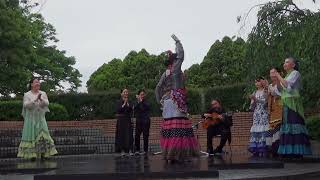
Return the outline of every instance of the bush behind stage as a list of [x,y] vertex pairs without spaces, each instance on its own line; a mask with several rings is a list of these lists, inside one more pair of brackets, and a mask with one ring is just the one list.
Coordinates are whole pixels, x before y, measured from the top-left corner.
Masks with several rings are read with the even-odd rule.
[[[47,114],[47,120],[88,120],[107,119],[114,118],[117,103],[120,99],[120,91],[108,91],[110,92],[82,93],[72,93],[56,95],[51,95],[48,93],[50,104],[50,113]],[[204,89],[187,89],[188,97],[188,109],[190,114],[202,114],[210,105],[211,100],[217,98],[220,100],[225,108],[230,111],[239,111],[243,110],[243,105],[246,100],[243,97],[245,86],[244,84],[239,84],[237,85],[227,86]],[[22,100],[10,100],[0,101],[0,107],[1,113],[0,120],[21,119]],[[161,115],[161,106],[156,101],[154,90],[146,90],[147,95],[146,98],[151,107],[150,116],[156,117]],[[136,100],[135,95],[136,91],[129,91],[129,99],[132,105]]]
[[[76,120],[104,119],[114,118],[116,112],[116,106],[120,99],[120,91],[114,91],[110,92],[102,92],[90,94],[86,93],[74,94],[66,94],[51,96],[49,98],[51,102],[54,102],[62,105],[66,108],[71,119]],[[206,89],[207,90],[199,89],[188,89],[188,108],[190,114],[201,114],[209,107],[211,99],[216,98],[220,99],[226,109],[232,111],[243,110],[243,105],[245,100],[243,96],[245,85],[241,83],[240,85],[228,86]],[[146,90],[146,98],[151,107],[150,116],[156,117],[161,115],[161,106],[156,101],[154,90]],[[136,102],[136,98],[135,97],[136,91],[129,91],[129,100],[132,104]]]

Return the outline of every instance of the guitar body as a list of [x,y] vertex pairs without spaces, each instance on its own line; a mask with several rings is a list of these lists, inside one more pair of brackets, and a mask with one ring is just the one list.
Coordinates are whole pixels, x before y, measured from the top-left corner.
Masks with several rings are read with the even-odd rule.
[[214,112],[215,113],[212,113],[206,117],[202,123],[203,128],[206,129],[211,125],[214,125],[220,123],[221,121],[219,118],[220,115],[219,114]]

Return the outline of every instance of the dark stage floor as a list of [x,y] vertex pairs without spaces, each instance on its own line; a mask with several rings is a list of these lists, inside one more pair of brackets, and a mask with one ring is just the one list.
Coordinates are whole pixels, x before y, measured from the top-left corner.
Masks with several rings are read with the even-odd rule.
[[210,157],[202,157],[194,159],[188,162],[177,164],[169,164],[162,160],[162,156],[158,155],[121,157],[118,155],[114,154],[112,155],[107,155],[75,156],[56,158],[58,157],[42,162],[38,161],[34,162],[22,161],[14,161],[0,162],[0,169],[1,174],[34,174],[34,180],[49,180],[53,179],[66,180],[75,179],[79,180],[92,178],[96,180],[103,179],[120,179],[171,178],[180,178],[195,177],[211,178],[220,176],[218,170],[225,169],[246,169],[269,168],[283,168],[284,164],[281,162],[273,160],[260,158],[256,158],[240,155],[229,156],[229,155]]

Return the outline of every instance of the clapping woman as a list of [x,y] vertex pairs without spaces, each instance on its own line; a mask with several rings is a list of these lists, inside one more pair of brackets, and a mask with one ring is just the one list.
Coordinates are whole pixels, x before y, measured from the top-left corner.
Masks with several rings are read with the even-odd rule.
[[24,94],[22,115],[24,119],[24,124],[22,134],[21,142],[19,146],[18,153],[18,157],[35,160],[37,158],[45,159],[50,156],[57,154],[54,142],[50,135],[45,117],[45,113],[50,111],[48,107],[49,103],[48,98],[45,92],[40,90],[40,82],[38,78],[33,78],[30,82],[30,91]]

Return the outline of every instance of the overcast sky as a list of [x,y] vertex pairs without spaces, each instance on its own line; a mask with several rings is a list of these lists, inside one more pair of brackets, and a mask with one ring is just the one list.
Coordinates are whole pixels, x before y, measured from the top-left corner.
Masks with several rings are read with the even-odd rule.
[[[174,43],[169,36],[174,32],[181,40],[185,49],[185,61],[183,65],[183,69],[189,68],[193,64],[201,62],[212,44],[217,40],[227,36],[241,36],[245,38],[246,34],[254,24],[256,20],[254,11],[251,15],[245,30],[240,31],[240,25],[236,21],[237,16],[245,14],[252,6],[261,3],[266,2],[266,0],[89,0],[33,0],[41,3],[42,5],[40,12],[45,18],[47,22],[53,24],[57,31],[57,38],[61,41],[57,44],[59,49],[66,50],[68,56],[75,56],[77,61],[75,66],[83,76],[81,79],[83,86],[78,90],[85,91],[86,82],[94,71],[104,63],[106,63],[114,58],[123,58],[132,50],[140,51],[144,47],[150,54],[158,54],[169,49],[174,49]],[[316,7],[311,4],[312,0],[296,0],[295,2],[302,7]],[[316,6],[319,10],[319,2]]]

